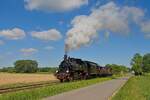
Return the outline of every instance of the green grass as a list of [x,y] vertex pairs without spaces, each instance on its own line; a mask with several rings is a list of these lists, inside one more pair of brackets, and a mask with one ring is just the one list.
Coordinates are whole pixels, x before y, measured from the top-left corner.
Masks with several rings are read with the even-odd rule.
[[128,81],[120,90],[112,99],[113,100],[150,100],[150,73],[149,75],[147,74],[148,75],[139,76],[135,76],[129,79]]
[[4,94],[0,95],[0,100],[39,100],[43,98],[48,96],[52,96],[60,93],[68,91],[79,88],[94,84],[108,80],[110,80],[114,78],[115,77],[108,77],[106,78],[97,78],[88,80],[76,81],[78,82],[63,83],[59,84],[45,87],[35,89],[23,91],[20,91],[12,93]]

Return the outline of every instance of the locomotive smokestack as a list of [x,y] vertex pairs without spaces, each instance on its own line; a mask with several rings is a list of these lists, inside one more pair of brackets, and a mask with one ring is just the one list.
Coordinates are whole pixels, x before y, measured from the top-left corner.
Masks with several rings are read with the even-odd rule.
[[65,44],[65,49],[64,47],[65,51],[64,60],[67,60],[68,58],[67,54],[68,52],[67,47],[68,49],[68,45]]
[[64,55],[64,60],[66,61],[68,57],[67,58],[67,54]]

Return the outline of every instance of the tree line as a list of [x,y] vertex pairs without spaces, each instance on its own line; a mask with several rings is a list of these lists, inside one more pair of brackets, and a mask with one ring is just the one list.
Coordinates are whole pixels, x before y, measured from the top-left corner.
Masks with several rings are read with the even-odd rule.
[[38,67],[38,62],[34,60],[18,60],[14,63],[14,67],[5,67],[0,69],[0,72],[8,72],[12,73],[10,72],[14,73],[12,72],[21,73],[30,73],[43,72],[54,73],[56,71],[57,67]]
[[133,56],[133,57],[131,61],[132,70],[133,70],[135,75],[142,75],[144,73],[149,73],[150,71],[150,53],[148,53],[143,56],[141,54],[137,53]]
[[[130,71],[130,70],[134,71],[134,74],[137,75],[142,75],[144,73],[149,73],[150,71],[150,53],[148,53],[142,56],[141,54],[137,53],[136,53],[131,60],[131,67],[132,65],[131,69],[123,65],[111,64],[107,64],[106,67],[110,67],[112,70],[114,75],[115,74],[126,73]],[[5,67],[0,69],[0,72],[9,72],[24,73],[29,73],[42,72],[46,72],[53,73],[58,69],[55,67],[43,67],[39,68],[38,66],[38,62],[34,60],[19,60],[14,63],[14,67]]]
[[[14,63],[14,67],[5,67],[1,69],[0,68],[0,72],[9,72],[24,73],[31,73],[42,72],[55,73],[55,72],[57,69],[57,67],[38,67],[38,62],[34,60],[19,60]],[[122,74],[126,73],[130,71],[130,69],[123,65],[111,64],[107,64],[106,67],[110,67],[112,70],[113,74]]]

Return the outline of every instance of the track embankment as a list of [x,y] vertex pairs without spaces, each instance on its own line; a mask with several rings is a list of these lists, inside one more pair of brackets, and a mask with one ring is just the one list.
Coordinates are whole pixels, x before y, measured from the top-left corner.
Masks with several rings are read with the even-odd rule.
[[60,84],[59,83],[58,81],[49,81],[45,82],[41,82],[29,84],[17,86],[11,87],[6,87],[2,88],[1,86],[0,90],[0,94],[8,93],[13,92],[24,90],[28,90],[36,88],[45,87],[43,86],[48,86],[56,84]]

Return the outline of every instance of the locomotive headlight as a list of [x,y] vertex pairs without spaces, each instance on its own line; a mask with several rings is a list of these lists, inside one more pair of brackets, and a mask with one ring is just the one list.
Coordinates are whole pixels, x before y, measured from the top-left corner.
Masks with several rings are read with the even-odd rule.
[[65,71],[68,73],[69,73],[69,70]]
[[56,70],[56,73],[58,73],[58,70]]

